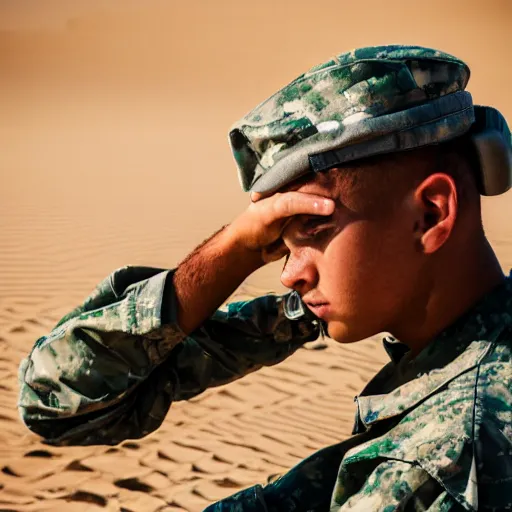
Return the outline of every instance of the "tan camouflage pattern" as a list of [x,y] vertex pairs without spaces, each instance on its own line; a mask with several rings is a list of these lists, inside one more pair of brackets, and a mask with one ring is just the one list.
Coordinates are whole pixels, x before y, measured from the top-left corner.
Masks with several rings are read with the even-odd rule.
[[[337,139],[348,127],[362,124],[365,120],[408,109],[412,107],[465,89],[470,73],[466,64],[453,56],[437,50],[415,46],[379,46],[358,49],[337,56],[326,62],[310,69],[258,106],[234,125],[230,133],[230,140],[234,156],[239,168],[239,175],[242,187],[246,191],[251,190],[262,175],[271,172],[276,163],[301,147],[314,145],[320,141]],[[458,126],[460,120],[454,117],[435,124],[437,141],[445,140],[452,130],[458,133],[469,128]],[[365,139],[400,130],[400,126],[391,125],[369,134],[362,130]],[[355,142],[352,135],[343,145]]]
[[[353,437],[318,451],[266,486],[256,485],[208,507],[207,512],[232,511],[290,512],[351,511],[495,511],[512,510],[512,280],[511,276],[433,341],[413,360],[402,343],[391,339],[384,341],[392,361],[379,372],[356,399],[356,418]],[[275,364],[285,359],[305,342],[316,338],[322,330],[315,318],[303,311],[294,294],[280,296],[268,295],[249,301],[230,304],[227,311],[218,310],[203,326],[187,338],[175,323],[176,308],[171,271],[139,267],[124,267],[102,282],[84,304],[65,317],[48,336],[41,338],[20,368],[20,413],[27,426],[53,444],[116,444],[126,439],[144,436],[161,425],[172,401],[189,399],[209,387],[233,381],[263,366]]]

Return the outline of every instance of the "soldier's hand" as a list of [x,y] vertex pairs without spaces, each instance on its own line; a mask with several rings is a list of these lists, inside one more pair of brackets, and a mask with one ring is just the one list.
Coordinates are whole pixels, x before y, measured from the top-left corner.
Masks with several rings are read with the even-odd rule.
[[236,240],[246,248],[260,253],[263,263],[268,263],[279,259],[287,254],[288,250],[281,238],[284,229],[289,221],[296,215],[321,215],[326,216],[332,214],[334,210],[334,201],[323,196],[291,191],[293,192],[277,193],[265,198],[255,194],[251,195],[252,202],[248,208],[230,224],[229,228]]

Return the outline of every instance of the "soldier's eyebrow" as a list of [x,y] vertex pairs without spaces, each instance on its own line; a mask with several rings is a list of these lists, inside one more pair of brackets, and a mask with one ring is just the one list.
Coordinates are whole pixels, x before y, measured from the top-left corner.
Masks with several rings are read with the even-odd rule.
[[333,213],[329,215],[301,215],[299,221],[301,227],[305,227],[312,224],[316,225],[320,225],[327,224],[333,221],[334,215]]
[[322,215],[303,215],[303,214],[292,217],[288,225],[284,229],[282,233],[282,240],[291,239],[299,239],[307,235],[306,230],[317,227],[321,228],[324,226],[328,226],[334,224],[334,214],[326,216]]

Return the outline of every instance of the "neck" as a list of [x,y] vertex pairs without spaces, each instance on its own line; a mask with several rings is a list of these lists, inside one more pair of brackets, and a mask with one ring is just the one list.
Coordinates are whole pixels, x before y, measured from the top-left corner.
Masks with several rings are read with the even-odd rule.
[[456,253],[450,259],[444,258],[442,262],[438,261],[438,271],[432,273],[435,277],[430,277],[429,282],[422,284],[422,293],[416,304],[411,305],[410,314],[404,316],[409,319],[390,331],[400,340],[409,346],[413,356],[417,355],[420,351],[430,343],[435,336],[448,327],[493,289],[503,281],[504,275],[497,259],[493,251],[482,232],[482,237],[470,251],[466,246],[464,254]]

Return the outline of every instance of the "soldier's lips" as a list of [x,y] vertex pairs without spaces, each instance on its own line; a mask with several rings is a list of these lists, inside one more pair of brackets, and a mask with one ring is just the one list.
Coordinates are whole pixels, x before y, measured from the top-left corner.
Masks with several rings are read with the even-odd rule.
[[320,318],[324,318],[328,315],[330,310],[330,306],[329,303],[318,303],[314,304],[310,303],[307,303],[308,308],[318,317]]

